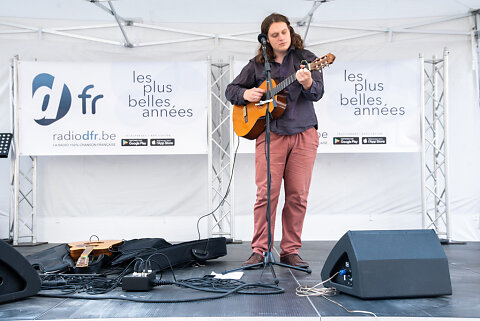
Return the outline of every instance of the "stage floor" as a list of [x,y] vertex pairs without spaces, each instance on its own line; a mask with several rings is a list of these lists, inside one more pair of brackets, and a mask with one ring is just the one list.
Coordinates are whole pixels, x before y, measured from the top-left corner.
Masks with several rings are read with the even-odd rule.
[[[150,321],[167,317],[171,320],[197,319],[202,320],[264,320],[268,319],[283,320],[354,320],[374,317],[361,313],[349,313],[339,306],[321,297],[300,297],[295,294],[295,289],[300,285],[312,286],[321,281],[320,272],[326,258],[335,242],[310,241],[305,243],[300,254],[309,263],[312,270],[311,274],[274,266],[279,282],[279,286],[285,289],[285,293],[272,295],[250,295],[236,294],[221,299],[187,303],[141,303],[111,299],[90,300],[80,299],[48,298],[36,296],[13,302],[0,305],[0,320],[76,320],[80,319],[97,320],[146,319]],[[443,245],[444,249],[449,261],[453,295],[433,298],[373,300],[364,300],[343,294],[331,298],[350,310],[360,310],[374,312],[380,320],[404,319],[415,320],[454,320],[466,318],[470,320],[480,319],[480,242],[471,242],[463,245]],[[189,267],[175,270],[176,279],[200,277],[213,271],[219,273],[239,267],[250,254],[250,247],[248,241],[241,244],[227,244],[227,256],[207,262],[204,266]],[[118,288],[105,295],[110,297],[115,296],[126,296],[144,299],[172,299],[189,298],[209,295],[201,292],[170,285],[156,288],[149,292],[125,292]],[[246,282],[273,282],[270,270],[246,270],[242,279]],[[15,247],[21,254],[28,255],[54,244],[31,247]],[[165,272],[162,279],[172,280],[172,273]],[[275,259],[278,260],[278,243],[274,248]]]

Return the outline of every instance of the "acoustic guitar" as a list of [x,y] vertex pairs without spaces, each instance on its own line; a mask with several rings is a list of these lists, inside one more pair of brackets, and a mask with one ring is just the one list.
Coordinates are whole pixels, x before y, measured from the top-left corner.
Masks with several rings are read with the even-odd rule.
[[103,254],[110,256],[112,255],[111,248],[113,246],[123,242],[120,240],[105,240],[103,241],[84,241],[69,243],[70,251],[70,255],[75,262],[76,260],[76,267],[88,267],[89,261],[89,256],[91,255],[95,257],[99,256]]
[[[281,92],[296,80],[296,73],[294,73],[278,84],[272,79],[272,93],[277,103],[277,108],[274,108],[272,100],[264,95],[259,103],[249,103],[243,106],[234,104],[232,118],[234,131],[239,136],[252,140],[257,138],[265,129],[265,121],[266,109],[268,107],[273,119],[276,119],[283,115],[284,112],[287,107],[287,102],[286,95]],[[330,53],[317,59],[316,59],[304,67],[311,71],[316,70],[320,70],[334,62],[335,56]],[[267,91],[267,82],[265,81],[258,87]]]

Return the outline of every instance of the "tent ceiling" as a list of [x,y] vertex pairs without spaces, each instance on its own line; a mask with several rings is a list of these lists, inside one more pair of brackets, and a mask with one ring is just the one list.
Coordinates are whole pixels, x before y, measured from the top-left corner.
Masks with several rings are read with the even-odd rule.
[[[40,38],[44,33],[129,47],[139,47],[205,40],[231,40],[256,43],[255,39],[246,35],[258,32],[258,27],[247,31],[223,33],[226,28],[217,28],[229,16],[234,18],[227,21],[231,25],[248,25],[248,21],[255,17],[259,20],[249,23],[257,25],[260,20],[272,10],[265,0],[255,7],[252,1],[246,0],[236,6],[236,2],[229,2],[212,0],[202,1],[202,7],[192,8],[188,5],[198,6],[198,2],[179,0],[175,4],[157,1],[154,6],[152,0],[137,0],[137,6],[132,6],[132,0],[73,0],[69,2],[72,6],[67,9],[61,0],[46,0],[39,2],[32,0],[21,0],[24,11],[16,10],[17,6],[9,7],[2,11],[11,14],[4,18],[0,17],[0,34],[19,33],[38,33]],[[356,7],[361,1],[353,0],[290,0],[282,6],[283,0],[277,0],[276,5],[282,8],[289,8],[289,14],[293,23],[298,26],[297,32],[302,33],[308,46],[371,36],[386,33],[391,41],[393,33],[421,33],[470,36],[472,30],[431,30],[417,28],[428,25],[467,17],[480,4],[480,0],[447,0],[439,1],[431,0],[415,1],[365,0],[361,2],[362,6]],[[145,31],[163,32],[163,36],[157,36],[149,40],[131,40],[132,28]],[[7,21],[12,19],[33,18],[40,18],[44,21],[42,26],[20,24],[15,21]],[[327,31],[321,33],[326,39],[307,39],[307,34],[310,27],[322,28]],[[408,24],[396,25],[389,16],[401,17],[403,15],[411,19],[421,19]],[[110,30],[120,28],[122,39],[117,38],[119,34],[99,37],[97,29]],[[361,26],[369,21],[366,17],[375,16],[376,21],[383,21],[381,26]],[[87,25],[74,26],[79,20],[67,18],[74,11],[77,17],[83,18],[83,22],[88,21]],[[155,16],[167,21],[147,23],[145,17]],[[334,36],[327,30],[344,29],[346,33]],[[50,27],[48,22],[61,21],[69,25]],[[208,22],[215,25],[214,30],[202,31],[202,26],[207,26]],[[29,12],[39,5],[43,4],[37,10],[35,16],[29,17]],[[162,26],[161,24],[173,23],[176,27]],[[352,12],[356,13],[348,20],[342,20],[349,16]],[[215,9],[207,12],[206,4]],[[337,19],[335,24],[328,23],[332,19]],[[355,21],[361,25],[351,25],[351,21]],[[245,8],[249,8],[250,14],[245,13]],[[190,8],[180,12],[179,8]],[[291,16],[295,12],[299,18]],[[342,21],[348,26],[339,25]],[[102,22],[98,24],[97,15]],[[165,37],[165,31],[171,35]],[[232,7],[236,15],[232,15]]]
[[[214,0],[191,1],[187,0],[164,1],[154,0],[114,0],[112,2],[118,14],[124,18],[146,23],[186,22],[203,23],[247,23],[258,22],[271,12],[278,12],[289,16],[294,22],[303,19],[312,8],[314,1],[310,0],[283,0],[269,1],[247,0],[232,0],[228,1]],[[313,14],[312,21],[317,23],[327,21],[374,19],[387,19],[452,15],[463,14],[480,7],[480,0],[336,0],[332,0],[321,5]],[[15,1],[0,1],[0,16],[30,18],[70,20],[72,19],[112,21],[113,17],[88,0],[15,0]]]

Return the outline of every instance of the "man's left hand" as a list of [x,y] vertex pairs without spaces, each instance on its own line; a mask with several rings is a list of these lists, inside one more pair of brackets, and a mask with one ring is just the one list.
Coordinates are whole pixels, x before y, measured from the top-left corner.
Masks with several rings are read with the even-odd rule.
[[305,90],[309,90],[311,87],[313,83],[313,78],[312,80],[311,72],[302,65],[301,64],[301,69],[299,69],[296,73],[296,78],[298,82],[302,85]]

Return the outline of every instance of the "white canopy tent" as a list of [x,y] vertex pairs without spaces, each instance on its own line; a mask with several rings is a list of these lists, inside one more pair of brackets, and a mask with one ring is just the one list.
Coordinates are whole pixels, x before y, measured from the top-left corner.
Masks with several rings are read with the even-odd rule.
[[[316,5],[313,1],[237,2],[205,1],[201,2],[115,1],[97,4],[79,0],[78,1],[18,1],[14,4],[1,4],[0,30],[2,83],[0,87],[0,132],[12,132],[9,74],[12,57],[22,60],[89,62],[106,61],[203,61],[210,57],[211,62],[229,64],[231,59],[244,61],[252,57],[257,45],[256,38],[261,20],[273,10],[289,16],[297,32],[307,36],[307,48],[318,54],[334,52],[341,61],[391,60],[416,58],[420,55],[441,57],[445,47],[450,51],[449,92],[449,191],[452,238],[459,240],[480,240],[480,147],[474,138],[480,137],[480,111],[478,101],[478,53],[475,10],[480,6],[480,1],[355,1],[337,0]],[[37,157],[36,236],[38,241],[61,242],[85,239],[94,233],[104,239],[155,236],[177,241],[197,238],[196,222],[199,217],[209,212],[208,159],[206,155],[171,156],[81,156]],[[422,228],[421,155],[416,153],[384,153],[379,154],[319,154],[315,166],[304,233],[304,240],[336,239],[349,229]],[[236,159],[234,189],[235,229],[232,235],[237,239],[249,240],[252,232],[252,212],[255,195],[252,155],[240,154]],[[11,163],[0,159],[0,219],[2,223],[1,238],[9,235]],[[122,27],[106,9],[115,10]],[[201,223],[202,237],[207,235],[206,222]]]

